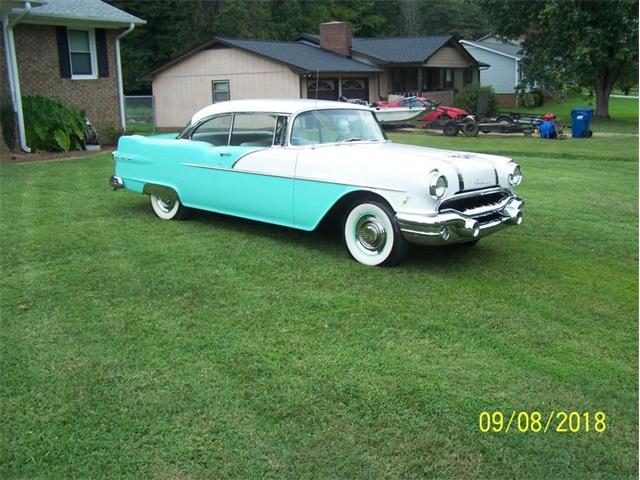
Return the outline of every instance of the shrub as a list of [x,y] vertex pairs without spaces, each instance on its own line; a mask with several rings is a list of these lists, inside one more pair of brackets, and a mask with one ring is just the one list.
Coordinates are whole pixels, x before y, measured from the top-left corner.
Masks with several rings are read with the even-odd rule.
[[472,83],[463,88],[460,92],[455,95],[453,101],[454,106],[463,108],[471,113],[477,113],[477,108],[478,96],[480,92],[487,92],[488,100],[488,114],[493,115],[497,112],[498,104],[498,97],[492,86],[483,86]]
[[28,145],[35,151],[61,151],[78,150],[82,148],[83,134],[85,123],[84,113],[80,113],[75,107],[63,105],[59,100],[41,96],[23,97],[23,109],[25,120],[25,131]]
[[118,125],[112,122],[107,122],[103,124],[99,130],[98,135],[101,145],[116,145],[118,140],[124,133],[123,129]]
[[536,106],[540,106],[544,105],[544,93],[542,89],[540,88],[536,88],[531,91],[531,93],[537,96],[537,102]]
[[3,95],[0,99],[0,125],[2,129],[2,134],[4,142],[10,150],[14,150],[16,145],[16,127],[15,116],[10,99],[7,95]]
[[535,94],[531,93],[527,93],[522,96],[522,105],[525,107],[534,107],[538,105],[538,96]]

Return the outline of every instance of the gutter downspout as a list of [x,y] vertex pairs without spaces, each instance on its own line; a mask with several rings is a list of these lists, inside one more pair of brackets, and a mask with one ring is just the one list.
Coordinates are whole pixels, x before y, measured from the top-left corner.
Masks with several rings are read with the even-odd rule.
[[115,46],[116,62],[118,86],[118,92],[120,112],[120,120],[121,126],[125,132],[126,130],[126,122],[124,106],[124,100],[123,85],[121,61],[120,48],[120,40],[127,35],[133,31],[135,27],[134,23],[130,23],[129,27],[121,33],[116,37]]
[[26,1],[24,6],[25,10],[10,22],[8,13],[4,14],[2,18],[4,42],[6,47],[6,57],[9,81],[10,92],[12,97],[13,108],[17,117],[20,148],[26,153],[30,153],[31,149],[27,146],[21,97],[21,93],[17,60],[15,49],[15,41],[13,31],[13,27],[18,24],[23,17],[30,13],[32,7],[30,2]]
[[[519,82],[519,62],[516,58],[515,63],[515,81],[516,87],[518,86]],[[515,106],[517,109],[518,105],[518,97],[517,92],[516,90],[515,97]]]

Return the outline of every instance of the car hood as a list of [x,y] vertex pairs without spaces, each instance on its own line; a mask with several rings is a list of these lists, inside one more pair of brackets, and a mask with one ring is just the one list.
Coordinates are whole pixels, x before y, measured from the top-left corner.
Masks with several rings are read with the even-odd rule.
[[[315,161],[306,162],[300,160],[298,173],[304,176],[336,176],[345,181],[361,184],[364,178],[378,180],[374,183],[405,190],[415,182],[423,188],[428,174],[435,169],[447,176],[450,186],[458,185],[456,191],[484,188],[498,185],[499,179],[498,171],[511,159],[496,156],[389,143],[355,143],[319,146],[304,153],[302,157]],[[305,172],[306,167],[321,171]]]

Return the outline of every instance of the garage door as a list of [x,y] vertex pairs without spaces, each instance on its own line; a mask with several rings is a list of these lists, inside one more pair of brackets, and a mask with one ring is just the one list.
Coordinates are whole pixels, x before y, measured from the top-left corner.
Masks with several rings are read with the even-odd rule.
[[369,100],[368,83],[368,79],[364,78],[342,78],[342,95],[347,98],[352,99],[352,98],[359,99],[367,101]]
[[307,98],[313,99],[332,100],[338,100],[338,87],[337,79],[320,79],[318,80],[313,80],[308,82]]

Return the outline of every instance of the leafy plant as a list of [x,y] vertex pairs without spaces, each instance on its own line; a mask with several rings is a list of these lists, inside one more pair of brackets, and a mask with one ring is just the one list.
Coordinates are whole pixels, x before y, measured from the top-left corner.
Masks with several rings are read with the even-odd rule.
[[492,86],[483,86],[476,84],[469,84],[454,96],[453,102],[454,106],[460,107],[472,113],[476,113],[478,101],[479,92],[486,92],[488,97],[487,112],[489,115],[493,115],[497,112],[498,104],[498,97]]
[[118,125],[112,122],[107,122],[101,126],[99,130],[99,137],[101,144],[106,145],[116,145],[119,138],[124,134],[124,130]]
[[3,95],[0,99],[0,125],[2,129],[2,134],[4,142],[10,150],[14,150],[16,145],[15,116],[9,97],[7,95]]
[[41,96],[28,96],[23,98],[23,108],[25,120],[25,131],[28,145],[35,151],[65,151],[81,149],[85,124],[84,113],[79,112],[75,107],[63,105],[59,100]]

